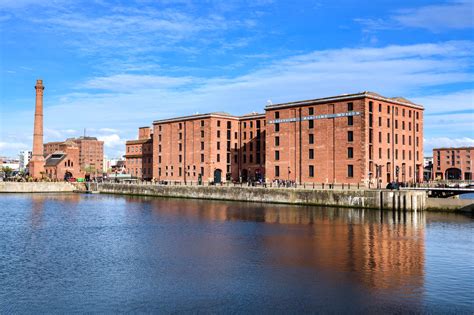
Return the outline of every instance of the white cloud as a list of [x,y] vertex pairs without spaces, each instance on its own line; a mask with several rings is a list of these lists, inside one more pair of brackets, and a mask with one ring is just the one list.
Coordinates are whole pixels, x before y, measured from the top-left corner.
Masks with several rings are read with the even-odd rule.
[[119,91],[125,93],[133,92],[134,90],[145,89],[163,89],[181,86],[192,82],[192,78],[188,77],[171,77],[163,76],[143,75],[120,74],[104,77],[98,77],[89,80],[80,86],[81,90],[83,88],[102,89],[110,91]]
[[430,138],[424,138],[424,151],[426,156],[432,156],[432,152],[433,148],[457,147],[474,147],[474,138],[466,137],[459,138],[441,137],[434,137]]
[[[4,156],[4,155],[3,151],[4,152],[10,151],[9,152],[27,149],[29,148],[29,145],[24,143],[16,142],[0,142],[0,147],[1,153],[0,151],[0,156]],[[6,155],[11,153],[9,153],[5,154]]]
[[364,26],[364,32],[371,32],[375,31],[400,29],[408,27],[415,28],[421,28],[429,30],[433,32],[438,32],[451,29],[468,29],[474,27],[474,6],[472,0],[459,0],[441,4],[436,4],[406,9],[399,10],[395,12],[389,17],[373,19],[367,18],[358,18],[353,20]]
[[474,28],[474,6],[472,0],[459,0],[457,1],[452,1],[448,4],[432,5],[424,6],[419,8],[402,10],[392,18],[403,26],[429,29],[433,31],[439,31],[445,29],[459,29]]

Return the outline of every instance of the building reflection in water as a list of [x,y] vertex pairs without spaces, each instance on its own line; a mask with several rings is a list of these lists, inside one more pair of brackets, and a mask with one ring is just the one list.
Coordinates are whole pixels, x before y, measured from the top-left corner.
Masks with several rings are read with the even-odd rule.
[[46,204],[50,201],[55,205],[61,205],[60,209],[67,210],[70,214],[71,210],[75,209],[81,200],[81,194],[70,193],[72,194],[31,194],[31,225],[33,229],[41,228],[43,223],[45,214],[43,209],[47,208]]
[[[165,200],[155,200],[160,215],[202,220],[264,222],[269,224],[288,225],[274,233],[261,233],[261,239],[255,239],[256,246],[264,246],[263,250],[275,253],[267,263],[272,264],[323,270],[330,277],[338,278],[342,275],[347,279],[354,281],[376,291],[386,291],[400,290],[402,294],[414,297],[422,294],[424,278],[424,229],[425,215],[421,212],[416,213],[353,209],[347,209],[276,205],[265,205],[224,202]],[[246,251],[240,248],[235,250]]]

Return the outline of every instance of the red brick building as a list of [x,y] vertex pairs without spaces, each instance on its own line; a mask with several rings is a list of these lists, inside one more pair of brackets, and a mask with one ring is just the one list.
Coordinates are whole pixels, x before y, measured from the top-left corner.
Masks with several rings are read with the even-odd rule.
[[80,170],[79,163],[79,148],[77,144],[71,141],[66,141],[57,145],[56,150],[47,156],[45,162],[45,172],[47,176],[51,179],[58,180],[63,180],[67,178],[80,178],[84,177],[84,172]]
[[265,114],[253,113],[239,117],[239,139],[240,139],[238,147],[239,156],[238,161],[238,168],[240,171],[240,179],[244,182],[250,179],[253,180],[263,180],[265,176],[265,126],[266,128]]
[[433,149],[433,171],[432,169],[433,180],[437,179],[442,180],[473,180],[474,154],[474,147],[460,147],[458,148],[439,148]]
[[387,98],[371,92],[362,93],[272,105],[266,106],[266,179],[270,181],[278,179],[294,181],[298,183],[358,183],[375,186],[377,182],[383,185],[391,181],[410,182],[420,182],[423,178],[423,107],[402,98]]
[[125,167],[128,173],[137,178],[144,180],[149,180],[153,178],[153,139],[150,127],[139,127],[138,140],[132,140],[126,141]]
[[[103,148],[104,142],[99,140],[95,137],[83,136],[85,137],[74,138],[70,138],[65,141],[68,142],[72,142],[76,144],[79,150],[79,166],[81,171],[87,173],[93,173],[102,174],[103,170],[103,162],[104,152]],[[60,146],[66,142],[50,142],[44,144],[44,155],[46,156],[60,150]]]
[[238,117],[223,113],[208,113],[154,121],[153,126],[153,177],[157,180],[195,182],[201,181],[206,182],[221,182],[238,178],[239,174],[238,166],[239,152],[239,121]]

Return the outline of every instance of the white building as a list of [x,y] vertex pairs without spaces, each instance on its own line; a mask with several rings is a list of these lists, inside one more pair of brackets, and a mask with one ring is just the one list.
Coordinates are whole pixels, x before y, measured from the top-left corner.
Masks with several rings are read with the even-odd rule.
[[19,170],[22,171],[26,171],[28,164],[32,156],[32,151],[26,150],[25,151],[21,151],[19,155]]

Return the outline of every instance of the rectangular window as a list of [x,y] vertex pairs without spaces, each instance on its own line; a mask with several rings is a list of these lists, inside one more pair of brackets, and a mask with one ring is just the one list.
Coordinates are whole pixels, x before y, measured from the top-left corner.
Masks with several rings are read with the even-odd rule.
[[347,118],[347,122],[349,126],[352,126],[353,124],[353,116],[348,116]]
[[387,118],[387,127],[390,128],[390,118]]
[[201,138],[204,138],[204,130],[201,130]]
[[379,132],[379,138],[378,136],[379,140],[379,143],[382,143],[382,132]]
[[277,162],[280,158],[280,152],[279,151],[275,151],[275,159]]
[[281,137],[277,136],[275,138],[275,146],[279,146],[280,144],[280,138]]
[[221,124],[220,120],[217,120],[217,127],[220,127],[221,125]]
[[347,155],[349,159],[352,159],[353,157],[353,149],[352,147],[348,147],[347,150]]
[[315,128],[314,127],[314,120],[309,120],[308,122],[309,126],[308,124],[309,129]]
[[390,143],[390,133],[387,133],[387,143]]
[[309,134],[309,144],[314,144],[314,134]]
[[220,135],[220,130],[217,130],[217,138],[221,138],[220,137],[221,133]]
[[220,162],[220,154],[217,154],[217,156],[216,161],[219,162]]
[[201,142],[201,150],[204,150],[204,142]]
[[220,150],[220,142],[217,142],[217,150]]
[[201,163],[204,163],[204,154],[201,154]]
[[372,113],[373,111],[373,102],[371,101],[369,101],[369,112]]
[[379,117],[378,120],[378,124],[380,128],[382,125],[382,117]]
[[382,148],[379,148],[379,152],[378,156],[379,154],[378,158],[381,159],[382,159]]
[[280,175],[280,170],[279,166],[275,166],[275,177],[279,177]]
[[279,123],[275,123],[274,126],[275,124],[275,132],[279,132],[280,128],[279,127]]
[[201,127],[204,127],[204,120],[201,120]]
[[377,111],[382,112],[382,104],[379,103],[379,110]]
[[309,149],[309,159],[314,159],[314,149]]
[[229,120],[227,123],[227,129],[231,129],[231,123]]
[[309,165],[309,177],[314,177],[314,167],[313,165]]
[[309,109],[309,115],[313,115],[314,113],[314,109],[315,108],[311,107]]
[[204,167],[202,167],[201,166],[200,171],[201,176],[204,176]]
[[353,142],[353,131],[348,131],[347,134],[347,141],[349,142]]
[[279,119],[280,117],[279,113],[277,110],[275,113],[275,119]]
[[353,178],[354,174],[353,173],[353,165],[348,165],[347,170],[347,177],[352,178]]
[[253,163],[253,156],[251,153],[249,156],[249,163]]
[[347,105],[347,111],[353,111],[353,103],[351,102],[350,101]]

